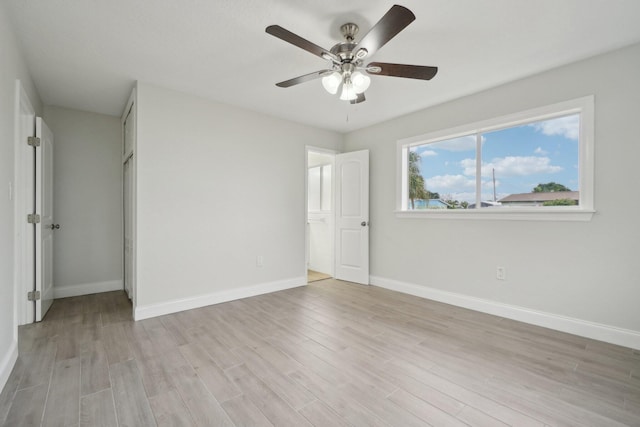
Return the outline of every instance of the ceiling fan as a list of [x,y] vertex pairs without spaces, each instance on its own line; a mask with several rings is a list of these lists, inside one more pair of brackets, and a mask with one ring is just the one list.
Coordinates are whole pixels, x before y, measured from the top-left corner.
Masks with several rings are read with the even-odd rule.
[[385,76],[390,76],[426,80],[432,79],[438,71],[438,67],[375,62],[364,65],[364,59],[372,55],[416,19],[415,15],[408,9],[399,5],[394,5],[367,33],[359,42],[355,42],[355,37],[360,27],[353,23],[345,23],[340,29],[346,41],[335,44],[329,51],[293,33],[278,25],[272,25],[264,29],[267,33],[303,49],[328,61],[330,67],[277,83],[276,86],[285,88],[316,79],[322,78],[322,83],[326,91],[336,95],[340,89],[340,99],[348,101],[352,104],[363,102],[365,98],[364,93],[370,84],[370,77],[366,74]]

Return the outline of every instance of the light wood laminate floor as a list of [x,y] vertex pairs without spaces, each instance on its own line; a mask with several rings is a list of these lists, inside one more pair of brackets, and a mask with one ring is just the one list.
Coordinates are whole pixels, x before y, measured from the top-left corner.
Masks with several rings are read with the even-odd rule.
[[20,357],[0,398],[0,423],[9,426],[35,425],[76,426],[404,426],[640,426],[640,352],[381,289],[328,280],[303,287],[136,322],[130,320],[131,307],[122,291],[56,300],[44,322],[19,328]]
[[330,278],[331,278],[331,275],[316,271],[312,270],[307,270],[307,282],[309,283]]

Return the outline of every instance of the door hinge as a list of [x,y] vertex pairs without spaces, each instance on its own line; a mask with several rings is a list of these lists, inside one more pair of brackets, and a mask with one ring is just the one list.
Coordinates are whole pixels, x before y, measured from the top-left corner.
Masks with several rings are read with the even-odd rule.
[[32,136],[28,137],[28,144],[29,146],[38,147],[40,146],[40,138],[38,137],[37,137]]
[[28,214],[27,216],[27,220],[29,224],[35,224],[40,223],[40,215],[36,214]]
[[28,301],[35,301],[40,300],[40,291],[29,291],[27,295]]

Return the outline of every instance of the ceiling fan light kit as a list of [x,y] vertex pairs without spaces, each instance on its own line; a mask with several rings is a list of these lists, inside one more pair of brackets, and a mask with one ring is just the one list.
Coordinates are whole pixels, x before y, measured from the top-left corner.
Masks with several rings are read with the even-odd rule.
[[353,104],[365,101],[364,92],[370,87],[371,79],[365,72],[372,75],[389,76],[425,80],[429,80],[437,74],[437,67],[421,66],[376,62],[364,65],[364,58],[372,55],[380,48],[415,20],[415,16],[409,9],[395,4],[369,31],[357,44],[354,40],[359,28],[355,23],[347,23],[341,26],[341,31],[346,41],[335,44],[329,51],[277,25],[268,26],[265,31],[270,34],[320,57],[329,62],[329,69],[322,70],[277,83],[278,87],[290,87],[304,82],[321,78],[324,89],[330,94],[335,95],[340,91],[340,99],[348,101]]

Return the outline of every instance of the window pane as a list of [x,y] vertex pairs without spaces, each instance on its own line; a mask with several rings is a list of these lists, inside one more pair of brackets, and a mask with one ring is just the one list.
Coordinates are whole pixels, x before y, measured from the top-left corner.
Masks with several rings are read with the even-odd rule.
[[579,198],[579,127],[580,115],[576,114],[482,134],[482,207],[523,207],[569,205],[577,205]]
[[462,208],[475,202],[476,196],[475,164],[476,160],[476,135],[460,137],[411,147],[408,154],[408,180],[409,186],[407,206],[409,210],[427,209]]

